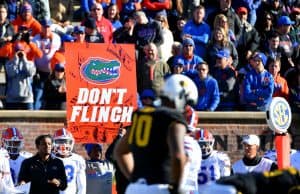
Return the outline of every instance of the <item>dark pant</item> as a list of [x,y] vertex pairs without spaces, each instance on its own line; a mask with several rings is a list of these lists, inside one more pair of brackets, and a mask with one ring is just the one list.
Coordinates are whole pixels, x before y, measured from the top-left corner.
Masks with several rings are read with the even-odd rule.
[[6,108],[8,110],[33,110],[33,103],[6,103],[5,109]]

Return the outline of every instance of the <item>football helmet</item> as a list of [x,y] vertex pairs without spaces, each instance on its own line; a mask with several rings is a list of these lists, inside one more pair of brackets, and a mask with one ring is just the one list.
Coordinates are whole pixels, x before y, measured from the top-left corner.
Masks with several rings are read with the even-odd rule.
[[24,143],[24,139],[20,131],[16,128],[8,128],[2,132],[2,141],[3,147],[7,150],[9,154],[19,154],[23,147]]
[[202,151],[202,156],[205,157],[209,156],[212,152],[213,151],[214,139],[213,135],[206,129],[201,129],[195,133],[195,137],[199,144]]
[[185,108],[185,112],[184,114],[188,125],[188,129],[191,133],[192,132],[196,131],[196,127],[198,123],[198,116],[196,112],[191,106],[187,105]]
[[165,81],[161,91],[161,97],[164,97],[174,102],[175,106],[175,107],[178,111],[183,112],[186,104],[192,105],[196,104],[196,103],[198,99],[198,92],[197,88],[195,84],[191,79],[184,75],[180,74],[176,74],[169,76]]
[[56,130],[53,137],[53,142],[54,150],[55,154],[58,154],[62,156],[69,156],[71,153],[73,149],[74,145],[74,139],[71,133],[72,132],[70,132],[64,128],[62,128],[57,130]]

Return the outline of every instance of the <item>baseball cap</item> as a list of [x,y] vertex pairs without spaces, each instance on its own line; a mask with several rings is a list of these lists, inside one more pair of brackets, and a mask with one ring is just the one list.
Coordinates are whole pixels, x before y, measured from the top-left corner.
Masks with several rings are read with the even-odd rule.
[[56,71],[60,71],[65,69],[63,68],[65,68],[63,64],[59,63],[55,65],[54,70]]
[[262,62],[265,67],[267,60],[267,58],[265,54],[261,52],[259,52],[253,56],[254,59],[258,59],[262,61]]
[[20,10],[20,13],[28,12],[32,13],[32,6],[28,3],[24,3]]
[[226,49],[221,49],[223,50],[219,50],[216,54],[217,57],[220,58],[229,58],[230,56],[230,52]]
[[85,30],[84,26],[75,26],[73,31],[75,34],[84,33],[85,31]]
[[260,140],[258,136],[253,134],[249,134],[251,135],[247,135],[243,138],[242,143],[244,143],[250,145],[255,145],[259,146],[260,144]]
[[150,99],[155,100],[155,92],[151,89],[144,89],[142,92],[141,96],[140,97],[141,99],[148,98],[152,98]]
[[192,45],[194,48],[195,46],[193,39],[189,38],[185,38],[183,41],[183,46],[190,45]]
[[289,16],[281,16],[278,20],[277,24],[280,26],[285,25],[292,25],[296,23],[290,19]]
[[52,21],[50,19],[46,19],[41,21],[41,25],[44,27],[50,27],[52,25]]
[[172,65],[173,67],[177,65],[184,65],[184,60],[181,58],[175,58]]
[[246,7],[240,7],[237,9],[237,13],[240,14],[248,14],[248,11]]

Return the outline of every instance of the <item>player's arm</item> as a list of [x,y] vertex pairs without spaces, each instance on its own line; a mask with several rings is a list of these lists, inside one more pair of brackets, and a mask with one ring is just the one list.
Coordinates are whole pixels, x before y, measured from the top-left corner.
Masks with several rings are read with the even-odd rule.
[[79,166],[78,168],[79,170],[77,174],[76,180],[77,190],[77,194],[86,194],[86,164],[83,158],[79,158],[81,159],[77,162],[79,162]]
[[171,185],[172,183],[176,190],[181,180],[183,174],[184,168],[186,161],[186,157],[184,149],[184,136],[186,132],[186,126],[180,123],[174,122],[169,127],[167,139],[170,151],[171,157]]
[[128,141],[129,133],[130,135],[129,131],[128,131],[123,138],[120,139],[117,143],[113,152],[113,155],[121,171],[126,178],[129,179],[133,170],[134,164],[134,162],[132,154],[130,151]]

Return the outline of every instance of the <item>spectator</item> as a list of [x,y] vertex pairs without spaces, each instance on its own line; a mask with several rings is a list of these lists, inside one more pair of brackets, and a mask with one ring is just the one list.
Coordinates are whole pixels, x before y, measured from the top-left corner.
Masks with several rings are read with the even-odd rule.
[[10,1],[12,0],[4,0],[4,3],[2,3],[7,5],[7,18],[10,22],[16,19],[19,13],[22,2],[22,0]]
[[258,49],[260,41],[260,38],[258,33],[254,27],[249,23],[247,22],[248,16],[248,12],[246,8],[244,7],[240,7],[237,9],[237,13],[241,21],[242,26],[240,36],[238,40],[237,39],[236,49],[238,52],[239,60],[239,64],[237,68],[238,69],[239,69],[247,64],[247,62],[253,53]]
[[[220,27],[219,27],[215,29],[214,30],[212,39],[208,46],[207,50],[208,52],[206,57],[208,61],[208,64],[211,65],[216,64],[216,52],[217,54],[219,50],[223,50],[224,49],[229,50],[231,58],[232,58],[232,65],[235,69],[237,66],[239,61],[238,56],[238,54],[234,44],[229,40],[224,28]],[[209,68],[213,71],[214,70],[213,67],[211,67]]]
[[274,21],[273,21],[275,25],[278,24],[278,22],[277,24],[279,18],[284,15],[285,15],[289,14],[285,12],[284,9],[284,4],[282,0],[269,0],[267,1],[266,2],[266,6],[264,7],[264,11],[265,10],[272,14]]
[[189,38],[184,38],[182,46],[183,46],[182,53],[182,54],[178,56],[173,60],[178,61],[176,60],[180,59],[184,61],[184,71],[187,72],[193,72],[198,64],[204,61],[203,60],[203,59],[194,53],[195,45],[193,39]]
[[6,109],[19,110],[33,110],[33,105],[34,99],[32,87],[31,85],[33,77],[35,74],[36,70],[35,66],[33,62],[27,59],[27,55],[25,51],[25,47],[20,43],[16,44],[15,51],[15,57],[7,62],[5,66],[7,78],[6,104]]
[[97,29],[96,20],[94,18],[90,17],[89,17],[84,21],[83,25],[85,28],[85,41],[91,43],[104,43],[104,41],[105,41],[103,36]]
[[[182,35],[183,29],[186,23],[186,19],[184,17],[180,17],[176,20],[176,24],[174,30],[172,31],[174,39],[174,41],[183,42]],[[171,22],[170,25],[172,25]]]
[[24,144],[24,140],[23,136],[20,131],[16,128],[12,127],[14,128],[8,128],[3,131],[2,135],[2,139],[4,148],[8,151],[9,157],[9,162],[11,174],[13,181],[14,185],[18,185],[18,178],[22,162],[27,158],[31,157],[32,155],[31,153],[24,151],[22,151]]
[[261,17],[259,17],[260,19],[256,21],[255,27],[257,30],[260,36],[260,49],[262,49],[266,47],[268,45],[266,44],[270,34],[274,31],[274,26],[272,14],[271,14],[268,12],[264,12]]
[[238,105],[238,85],[237,81],[236,72],[232,69],[230,57],[228,50],[220,50],[217,54],[216,67],[214,72],[213,73],[213,77],[217,80],[219,89],[220,97],[220,102],[217,108],[217,111],[232,111],[237,109]]
[[149,88],[153,89],[156,93],[157,94],[159,94],[161,88],[164,80],[165,75],[169,74],[170,70],[168,64],[159,59],[156,45],[153,43],[149,43],[149,44],[145,46],[145,58],[137,64],[137,82],[138,92],[140,93],[145,89],[149,89]]
[[113,39],[113,26],[110,21],[103,16],[103,8],[101,4],[95,2],[92,7],[91,10],[92,11],[90,15],[91,17],[95,19],[96,23],[97,31],[102,34],[105,43],[112,43]]
[[[127,1],[121,1],[121,2],[120,6],[118,6],[120,9],[120,13],[121,19],[126,19],[128,17],[132,17],[136,11],[140,11],[142,9],[142,5],[141,4],[142,0],[129,0]],[[124,23],[124,20],[120,21],[123,23]]]
[[85,38],[86,34],[85,35],[85,30],[84,26],[75,26],[73,31],[72,36],[74,37],[74,41],[76,42],[83,43],[85,42]]
[[172,55],[167,61],[167,63],[169,66],[172,72],[172,67],[174,63],[174,59],[178,56],[180,56],[182,53],[182,44],[179,42],[175,41],[172,46],[172,52],[171,50]]
[[295,22],[291,20],[288,16],[282,16],[278,19],[277,26],[277,31],[280,35],[280,41],[279,45],[283,48],[285,56],[287,56],[287,60],[282,61],[281,73],[284,75],[284,74],[290,67],[294,67],[294,63],[293,59],[295,59],[296,58],[298,54],[295,49],[296,48],[298,48],[298,44],[299,43],[295,42],[295,38],[291,37],[290,31],[293,24],[295,24]]
[[[2,29],[0,32],[0,47],[2,47],[13,39],[14,33],[14,28],[13,26],[7,18],[7,6],[4,4],[0,4],[0,28]],[[5,64],[7,60],[7,58],[5,57],[0,57],[0,71]]]
[[71,34],[71,33],[73,30],[72,22],[74,10],[73,5],[73,0],[50,0],[49,2],[51,17],[51,19],[53,23],[51,26],[51,30],[55,32],[61,36],[61,37],[67,34]]
[[263,0],[243,0],[239,1],[233,1],[233,7],[236,8],[241,7],[245,7],[247,10],[249,14],[248,13],[248,17],[247,21],[253,26],[254,26],[257,20],[257,11],[261,6],[261,4]]
[[185,74],[186,72],[184,70],[184,60],[180,58],[178,58],[175,60],[174,61],[171,67],[172,74]]
[[110,4],[108,7],[107,13],[107,17],[106,18],[111,22],[113,27],[113,31],[114,31],[122,27],[122,24],[120,20],[119,10],[116,4]]
[[54,68],[54,70],[50,75],[50,77],[46,80],[43,93],[44,109],[47,110],[65,110],[66,108],[66,98],[65,69],[63,64],[56,64]]
[[[139,60],[143,58],[144,56],[143,50],[145,45],[150,44],[148,43],[152,42],[157,46],[155,47],[159,47],[159,45],[163,43],[163,40],[161,26],[155,21],[149,21],[144,12],[142,11],[137,11],[134,16],[136,23],[133,32],[133,38],[134,38],[138,56],[137,59]],[[147,32],[148,33],[143,33],[143,32]]]
[[267,105],[271,102],[274,89],[274,80],[272,76],[264,67],[266,63],[266,56],[262,53],[256,53],[253,57],[254,63],[250,63],[253,69],[249,71],[246,75],[244,82],[244,95],[243,93],[246,103],[246,110],[249,111],[265,111],[267,107]]
[[86,168],[86,164],[85,161],[82,156],[72,152],[75,141],[71,133],[64,128],[63,128],[56,130],[53,136],[53,151],[56,157],[56,158],[60,159],[63,163],[65,168],[65,172],[67,176],[67,186],[65,190],[64,191],[65,194],[86,194],[86,176],[85,172]]
[[273,32],[269,34],[267,43],[265,48],[262,49],[263,53],[269,58],[273,58],[273,59],[277,58],[281,59],[282,62],[287,61],[288,58],[283,48],[279,45],[280,43],[280,37],[279,33],[275,32]]
[[41,22],[45,20],[50,20],[51,18],[50,13],[49,0],[26,0],[32,7],[32,13],[35,19],[36,17],[37,21]]
[[126,187],[128,186],[129,182],[129,180],[124,176],[119,167],[117,163],[115,158],[113,156],[113,152],[118,141],[126,134],[127,130],[128,129],[124,128],[121,126],[119,129],[117,136],[115,137],[113,141],[109,146],[105,154],[105,158],[111,162],[112,163],[113,163],[116,170],[115,171],[116,189],[118,194],[125,194]]
[[165,62],[171,57],[171,54],[172,46],[174,42],[173,34],[172,33],[169,29],[169,25],[168,23],[167,16],[165,15],[159,14],[154,18],[161,24],[163,43],[158,46],[159,54],[160,58]]
[[284,79],[286,78],[281,77],[280,73],[281,63],[280,58],[274,58],[276,59],[270,58],[268,58],[266,66],[267,66],[269,71],[272,75],[274,80],[274,90],[273,97],[282,97],[288,100],[289,92],[289,88],[286,80]]
[[45,83],[49,76],[51,71],[51,60],[56,52],[61,48],[61,40],[59,36],[59,35],[54,32],[52,32],[50,27],[52,23],[51,20],[46,20],[42,22],[42,32],[33,38],[33,42],[36,43],[37,47],[41,50],[42,50],[43,54],[41,58],[35,59],[35,64],[37,68],[37,73],[35,77],[33,85],[34,95],[34,109],[37,110],[41,109],[43,105],[43,99],[42,99]]
[[19,30],[26,28],[27,31],[30,32],[30,36],[32,37],[42,32],[42,27],[39,21],[36,20],[33,15],[32,6],[28,3],[26,2],[21,6],[20,13],[16,19],[12,21],[12,23],[15,29],[15,32],[19,32]]
[[222,177],[229,176],[231,172],[230,171],[231,164],[229,156],[225,153],[221,152],[218,151],[213,148],[215,140],[211,132],[210,132],[206,129],[201,129],[197,131],[196,130],[195,137],[202,151],[202,156],[201,169],[198,174],[198,188],[199,194],[208,182],[216,181]]
[[154,106],[154,102],[156,98],[155,91],[151,89],[144,89],[141,94],[140,97],[141,102],[143,107],[148,106]]
[[300,113],[300,57],[298,57],[296,61],[296,66],[288,71],[285,77],[287,80],[290,91],[289,101],[292,111],[293,112]]
[[244,147],[244,157],[241,159],[235,162],[232,166],[232,170],[234,174],[240,173],[259,172],[272,171],[277,169],[278,168],[276,164],[276,163],[269,159],[259,156],[259,152],[258,152],[260,144],[260,140],[258,136],[253,134],[251,134],[244,137],[242,142]]
[[214,111],[217,107],[220,101],[220,97],[218,85],[217,81],[211,76],[207,73],[209,73],[209,66],[206,62],[202,62],[197,65],[196,69],[198,73],[198,74],[194,79],[194,81],[197,87],[199,96],[198,97],[198,101],[195,107],[194,106],[195,110],[200,111]]
[[21,185],[26,183],[31,182],[30,190],[30,194],[59,194],[59,190],[65,190],[67,186],[67,180],[64,166],[63,162],[59,159],[54,157],[51,153],[53,147],[52,142],[52,137],[49,135],[40,135],[35,139],[35,143],[37,150],[37,154],[30,158],[24,160],[21,166],[19,177],[19,182]]
[[228,19],[224,14],[219,14],[215,17],[214,22],[213,29],[218,29],[216,28],[220,27],[224,28],[225,31],[228,36],[228,41],[229,39],[232,43],[236,44],[236,40],[237,42],[235,35],[231,29],[229,28]]
[[210,27],[204,20],[205,13],[205,9],[206,8],[201,5],[197,7],[196,7],[193,13],[193,18],[187,22],[183,29],[183,39],[186,38],[192,38],[195,43],[195,51],[194,49],[195,54],[203,58],[206,54],[206,45],[209,41],[211,32]]
[[[160,94],[163,98],[162,103],[162,107],[153,108],[152,111],[146,111],[146,109],[141,109],[133,114],[134,121],[131,130],[118,143],[114,151],[114,155],[120,168],[126,177],[132,181],[128,186],[126,190],[126,194],[133,194],[137,192],[142,193],[178,193],[182,192],[180,184],[184,174],[184,166],[187,160],[184,148],[184,139],[187,129],[187,125],[183,114],[184,108],[188,102],[195,103],[197,99],[197,94],[196,87],[191,79],[185,76],[176,74],[167,78]],[[145,141],[141,142],[136,134],[142,133],[144,134],[145,130],[149,132]],[[146,116],[149,123],[140,125],[138,123],[143,122]],[[143,179],[143,183],[139,182]],[[185,96],[184,98],[179,96]]]
[[135,22],[133,17],[128,16],[124,21],[124,23],[123,27],[120,28],[113,32],[114,41],[117,43],[129,43],[133,44],[135,41],[133,37],[133,33]]
[[213,26],[213,22],[216,15],[220,14],[224,14],[227,18],[229,27],[229,29],[231,29],[235,35],[238,40],[239,36],[239,35],[241,31],[241,23],[238,16],[237,15],[232,7],[232,0],[219,0],[219,6],[217,10],[212,12],[208,15],[207,21],[210,26]]

